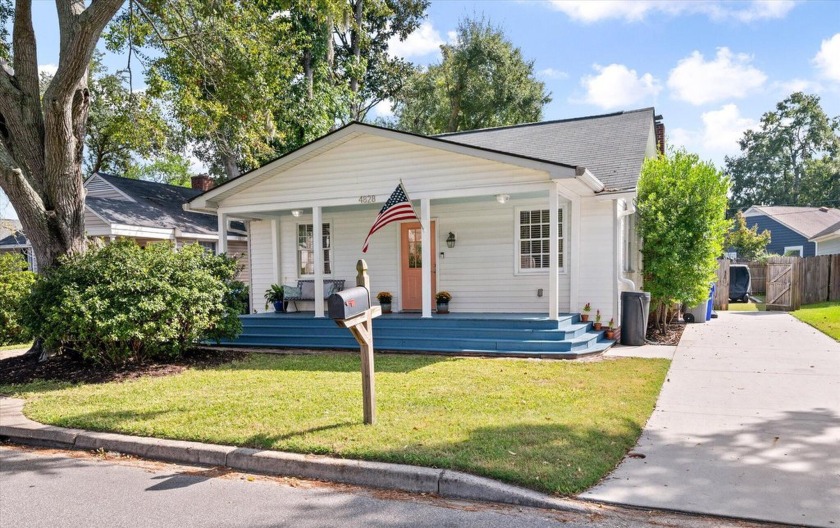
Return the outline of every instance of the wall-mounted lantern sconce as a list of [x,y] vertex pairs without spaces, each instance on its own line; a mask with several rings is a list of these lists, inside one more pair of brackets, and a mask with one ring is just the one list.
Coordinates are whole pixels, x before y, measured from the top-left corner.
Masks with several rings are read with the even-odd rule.
[[295,209],[291,211],[292,216],[296,218],[300,217],[302,213],[303,212],[299,209]]
[[496,194],[496,199],[498,203],[503,204],[507,203],[510,198],[510,194]]
[[448,236],[446,239],[446,243],[448,248],[454,248],[455,246],[456,241],[456,237],[454,233],[453,232],[449,232]]

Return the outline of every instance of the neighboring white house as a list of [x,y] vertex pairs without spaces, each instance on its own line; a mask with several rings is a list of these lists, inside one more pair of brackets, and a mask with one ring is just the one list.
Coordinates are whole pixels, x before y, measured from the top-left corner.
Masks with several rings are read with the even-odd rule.
[[[252,306],[261,307],[261,295],[272,283],[293,284],[300,279],[315,280],[315,298],[323,297],[323,279],[342,279],[353,285],[357,260],[364,257],[368,264],[373,292],[392,291],[394,310],[421,312],[424,317],[432,316],[435,292],[445,290],[453,295],[452,312],[547,313],[579,312],[586,302],[602,312],[604,323],[618,316],[620,291],[640,286],[639,242],[632,227],[636,186],[644,158],[655,156],[664,131],[651,108],[628,112],[428,137],[357,123],[353,123],[194,198],[184,207],[190,211],[216,213],[221,226],[231,217],[248,219],[252,269],[251,282]],[[421,221],[390,224],[373,235],[368,253],[362,254],[362,244],[378,212],[401,180],[415,206]],[[304,306],[323,318],[325,306],[320,302]],[[225,251],[226,243],[222,236],[218,250]]]
[[816,243],[816,255],[827,255],[840,254],[840,220],[837,223],[829,227],[812,237],[809,241]]
[[[215,216],[183,211],[183,203],[212,186],[212,180],[205,176],[193,177],[193,188],[182,187],[98,173],[85,180],[85,231],[87,236],[111,241],[120,238],[132,238],[143,246],[154,241],[171,241],[178,245],[196,242],[215,252],[218,236],[218,224]],[[229,222],[226,226],[229,253],[240,258],[241,267],[240,280],[250,281],[248,258],[246,225],[238,221]],[[30,268],[37,271],[37,266],[31,246],[24,233],[18,231],[0,240],[0,252],[16,251],[25,255],[30,264]]]

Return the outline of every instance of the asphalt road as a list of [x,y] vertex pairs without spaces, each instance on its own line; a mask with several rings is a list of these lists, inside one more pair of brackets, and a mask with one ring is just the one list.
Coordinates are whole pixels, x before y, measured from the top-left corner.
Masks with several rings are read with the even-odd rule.
[[588,515],[448,500],[290,479],[250,475],[207,468],[191,467],[127,458],[112,454],[96,454],[7,446],[0,447],[0,525],[12,528],[55,526],[88,528],[93,526],[124,527],[260,527],[279,526],[302,527],[481,527],[485,528],[540,527],[598,527],[736,526],[743,528],[750,525],[713,519],[604,508],[602,513]]

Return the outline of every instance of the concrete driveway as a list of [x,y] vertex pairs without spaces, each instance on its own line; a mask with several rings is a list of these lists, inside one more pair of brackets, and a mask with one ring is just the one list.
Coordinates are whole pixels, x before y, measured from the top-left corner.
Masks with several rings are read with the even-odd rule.
[[719,319],[686,327],[655,409],[634,452],[645,457],[626,458],[614,473],[580,497],[616,503],[813,526],[840,527],[840,343],[785,313],[763,312],[721,312]]

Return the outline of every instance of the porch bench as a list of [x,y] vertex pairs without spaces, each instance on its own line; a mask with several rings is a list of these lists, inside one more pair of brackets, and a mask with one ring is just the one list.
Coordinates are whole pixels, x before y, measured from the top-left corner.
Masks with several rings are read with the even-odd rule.
[[[315,301],[314,280],[297,280],[297,294],[284,296],[284,301],[294,303],[295,311],[298,311],[296,301]],[[324,295],[323,300],[329,299],[330,294],[343,290],[344,286],[345,280],[341,279],[324,279]]]

